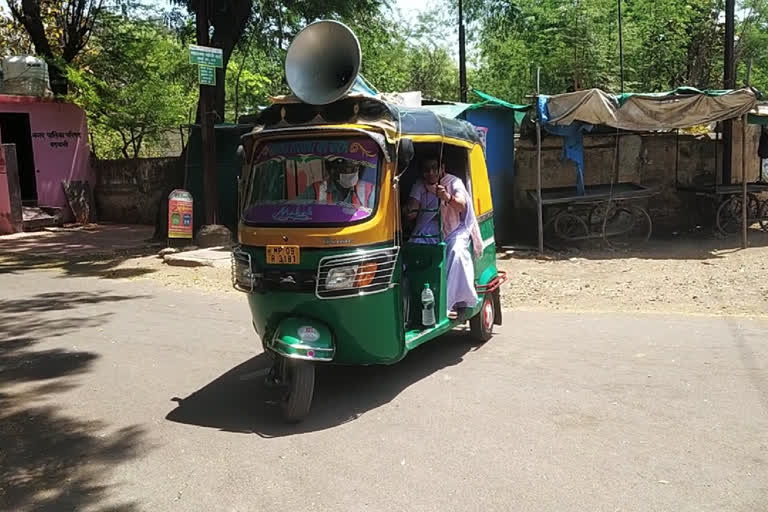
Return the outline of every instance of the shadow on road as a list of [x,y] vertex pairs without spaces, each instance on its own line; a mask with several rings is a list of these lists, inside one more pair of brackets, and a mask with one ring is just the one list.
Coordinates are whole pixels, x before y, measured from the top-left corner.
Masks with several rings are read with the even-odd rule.
[[161,245],[151,241],[152,228],[148,226],[114,225],[95,225],[91,226],[0,236],[0,275],[7,273],[18,273],[34,269],[61,269],[67,277],[76,277],[87,276],[109,279],[130,278],[154,272],[151,268],[116,268],[127,259],[155,254]]
[[[89,327],[96,327],[107,321],[109,314],[94,315],[76,311],[82,307],[103,303],[113,303],[130,300],[138,297],[98,293],[65,292],[61,293],[46,293],[14,300],[0,300],[0,510],[80,510],[86,507],[97,507],[108,498],[108,487],[100,483],[111,466],[136,455],[142,444],[143,430],[135,426],[113,431],[103,422],[87,421],[64,415],[52,395],[63,393],[77,387],[75,377],[87,373],[99,354],[73,349],[39,347],[58,337]],[[134,503],[109,505],[103,509],[126,512],[138,510]]]
[[271,365],[267,354],[261,354],[239,365],[184,399],[173,398],[179,405],[165,417],[170,421],[218,429],[229,432],[256,433],[264,437],[280,437],[327,429],[352,421],[367,412],[388,403],[408,387],[442,369],[460,363],[465,355],[474,348],[468,337],[456,332],[426,344],[411,352],[403,361],[391,366],[357,367],[323,366],[319,368],[311,415],[297,426],[283,423],[278,403],[279,397],[275,391],[265,387],[263,373]]

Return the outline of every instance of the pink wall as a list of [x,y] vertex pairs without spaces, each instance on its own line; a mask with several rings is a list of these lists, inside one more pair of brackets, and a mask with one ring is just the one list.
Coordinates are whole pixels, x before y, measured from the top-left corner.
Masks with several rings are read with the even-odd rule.
[[92,191],[95,185],[95,175],[90,167],[87,125],[85,112],[74,104],[46,100],[30,97],[0,95],[0,113],[28,113],[30,117],[30,124],[36,173],[38,200],[39,206],[69,207],[62,186],[62,181],[80,180],[89,182]]
[[[13,227],[10,221],[11,209],[10,195],[9,193],[6,169],[4,156],[0,154],[0,234],[14,233]],[[0,153],[4,152],[3,149],[0,145]]]

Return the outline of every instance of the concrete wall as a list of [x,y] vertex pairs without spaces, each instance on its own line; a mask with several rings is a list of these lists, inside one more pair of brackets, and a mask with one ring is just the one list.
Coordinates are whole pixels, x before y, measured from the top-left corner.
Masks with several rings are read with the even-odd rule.
[[[151,158],[147,159],[115,160],[94,160],[92,164],[97,178],[95,197],[98,220],[131,224],[143,224],[150,225],[155,224],[158,206],[171,189],[183,184],[183,167],[177,158]],[[164,200],[162,204],[168,205]]]
[[[619,136],[619,181],[659,186],[660,194],[646,202],[657,228],[683,229],[692,223],[702,221],[695,216],[702,214],[694,194],[677,191],[676,180],[682,185],[714,183],[715,177],[721,175],[722,144],[707,136],[694,136],[667,134],[623,134]],[[514,202],[516,240],[535,237],[536,229],[535,204],[528,199],[527,191],[536,189],[537,169],[536,143],[527,137],[516,140],[515,157]],[[585,135],[585,184],[610,183],[613,176],[617,137],[613,135]],[[545,136],[542,145],[542,188],[568,187],[576,185],[576,165],[572,162],[562,160],[562,138],[555,136]],[[748,134],[747,155],[747,176],[750,181],[757,181],[760,165],[756,152],[759,131],[750,126]],[[735,122],[734,131],[734,146],[733,183],[741,182],[741,126]]]
[[36,176],[38,204],[42,206],[64,207],[69,211],[67,200],[62,185],[62,181],[87,181],[92,184],[96,181],[89,165],[89,152],[87,123],[84,111],[74,104],[33,97],[0,95],[0,113],[27,113],[29,116]]

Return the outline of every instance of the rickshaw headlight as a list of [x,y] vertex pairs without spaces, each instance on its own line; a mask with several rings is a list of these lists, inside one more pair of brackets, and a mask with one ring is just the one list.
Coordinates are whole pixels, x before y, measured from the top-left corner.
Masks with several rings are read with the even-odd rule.
[[351,288],[353,285],[357,274],[358,266],[356,265],[350,266],[338,267],[330,269],[326,278],[326,289],[332,290],[337,289]]

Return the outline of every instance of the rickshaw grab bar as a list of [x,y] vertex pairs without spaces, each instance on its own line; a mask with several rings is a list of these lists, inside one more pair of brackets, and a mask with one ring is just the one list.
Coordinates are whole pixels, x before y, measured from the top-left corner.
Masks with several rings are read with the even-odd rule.
[[494,292],[503,284],[507,281],[507,273],[504,271],[498,271],[497,275],[493,279],[487,283],[482,285],[476,285],[476,291],[481,294]]

